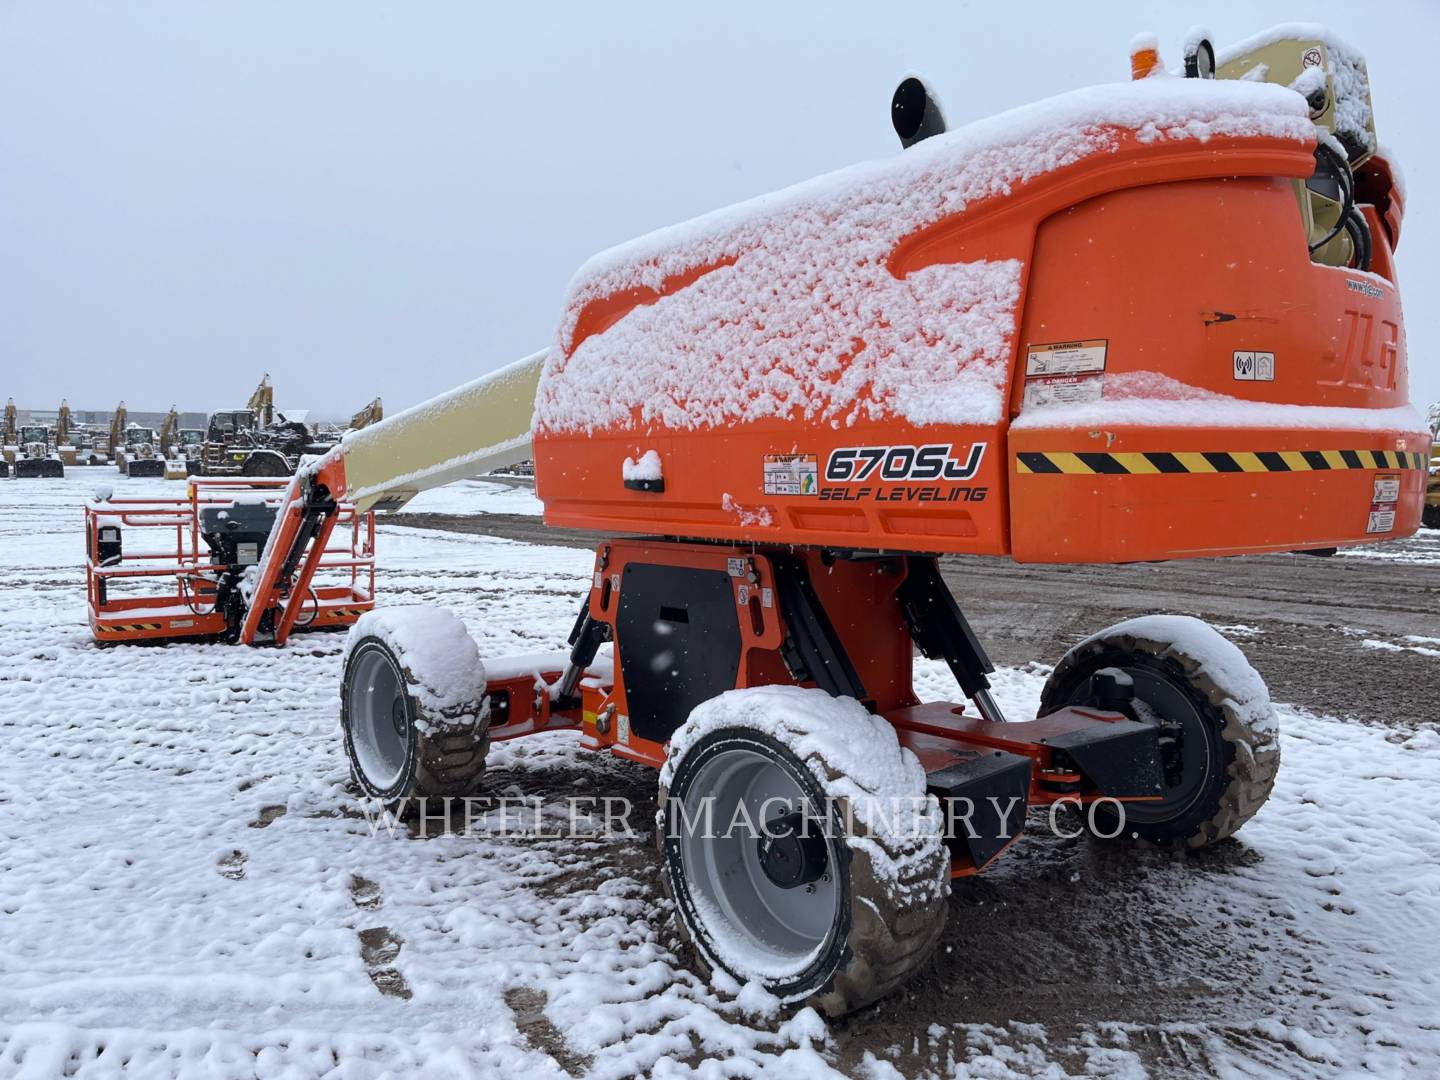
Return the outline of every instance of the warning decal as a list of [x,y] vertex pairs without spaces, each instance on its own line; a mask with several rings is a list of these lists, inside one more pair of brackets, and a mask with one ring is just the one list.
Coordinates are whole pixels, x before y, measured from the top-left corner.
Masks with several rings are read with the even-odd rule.
[[1023,403],[1028,406],[1042,406],[1093,402],[1102,399],[1108,346],[1107,339],[1087,340],[1029,345],[1027,353],[1026,378]]
[[1027,377],[1084,374],[1105,371],[1108,343],[1106,339],[1091,340],[1029,345],[1026,372]]
[[1400,493],[1400,476],[1393,474],[1382,474],[1374,477],[1372,501],[1367,521],[1367,533],[1388,533],[1395,528],[1396,511]]
[[1395,526],[1396,511],[1392,508],[1388,510],[1372,511],[1369,515],[1367,525],[1367,533],[1384,533],[1392,531]]
[[1400,477],[1396,475],[1382,475],[1375,478],[1373,488],[1373,503],[1392,503],[1398,501],[1400,490]]
[[818,460],[815,454],[766,454],[763,466],[763,481],[764,493],[768,495],[816,495],[818,490]]

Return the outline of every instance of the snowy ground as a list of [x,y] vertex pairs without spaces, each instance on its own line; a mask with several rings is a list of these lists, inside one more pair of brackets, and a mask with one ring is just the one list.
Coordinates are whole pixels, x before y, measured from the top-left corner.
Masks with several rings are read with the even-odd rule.
[[465,515],[488,514],[509,514],[539,516],[543,510],[543,505],[535,495],[533,483],[507,477],[505,480],[467,480],[421,493],[403,508],[402,513],[432,513]]
[[1346,549],[1336,553],[1342,557],[1388,560],[1425,565],[1440,565],[1440,530],[1422,528],[1412,537],[1386,544]]
[[[1400,731],[1282,709],[1285,759],[1272,801],[1234,842],[1199,860],[1117,852],[1050,836],[1028,837],[993,874],[957,887],[943,950],[910,992],[829,1027],[812,1013],[770,1015],[750,997],[703,984],[684,967],[647,843],[599,836],[587,842],[375,835],[350,796],[336,724],[340,636],[305,636],[282,651],[209,646],[96,649],[84,624],[79,503],[102,471],[74,470],[65,481],[0,483],[0,1075],[341,1077],[752,1074],[1059,1076],[1195,1071],[1231,1075],[1435,1074],[1440,1063],[1440,844],[1434,800],[1440,789],[1440,734],[1432,723]],[[385,524],[380,532],[382,602],[441,602],[458,610],[489,655],[557,647],[567,631],[590,564],[587,552]],[[582,754],[562,735],[497,747],[489,783],[494,791],[538,796],[553,808],[571,794],[647,797],[655,780],[644,768]],[[1011,714],[1033,713],[1044,668],[1003,670],[997,694]],[[926,694],[955,695],[947,673],[927,664],[921,681]]]

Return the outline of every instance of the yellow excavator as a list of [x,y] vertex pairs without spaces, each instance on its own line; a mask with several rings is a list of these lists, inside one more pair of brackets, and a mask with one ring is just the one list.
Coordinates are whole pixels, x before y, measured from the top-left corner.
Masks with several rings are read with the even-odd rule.
[[79,451],[72,439],[72,427],[71,412],[67,399],[62,399],[58,411],[54,430],[55,434],[56,451],[62,464],[67,467],[79,464]]
[[111,417],[109,433],[110,456],[117,466],[121,474],[135,478],[159,478],[165,475],[164,461],[157,455],[159,440],[155,430],[128,422],[128,414],[125,404],[122,400]]
[[17,411],[13,398],[7,400],[3,416],[3,426],[0,426],[0,477],[9,477],[12,466],[19,452],[18,438]]
[[358,431],[382,420],[384,416],[382,398],[377,397],[353,414],[348,428],[353,431]]
[[52,431],[44,424],[17,425],[18,414],[12,399],[7,404],[4,419],[4,455],[7,460],[7,473],[17,478],[58,478],[64,476],[64,466],[55,451]]
[[259,428],[266,431],[273,426],[274,417],[273,390],[269,375],[265,372],[261,381],[248,400],[246,407],[255,414]]
[[109,459],[123,470],[124,458],[124,431],[128,416],[124,400],[121,400],[112,414],[109,426],[107,445],[107,452]]
[[163,475],[165,479],[185,479],[188,475],[186,457],[182,443],[182,432],[179,425],[179,416],[176,406],[172,405],[163,422],[159,434],[159,446],[160,458],[163,463]]
[[12,398],[7,401],[0,430],[0,476],[13,476],[17,478],[55,478],[63,476],[63,465],[58,455],[54,452],[52,431],[43,424],[18,424],[18,411]]

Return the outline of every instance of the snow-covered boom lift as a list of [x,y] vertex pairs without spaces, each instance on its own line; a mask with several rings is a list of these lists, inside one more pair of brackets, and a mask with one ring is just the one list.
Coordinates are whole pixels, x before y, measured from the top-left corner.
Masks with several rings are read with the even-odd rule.
[[[1403,195],[1375,141],[1364,58],[1320,27],[1282,27],[1218,55],[1200,34],[1189,35],[1182,79],[1164,71],[1154,42],[1136,40],[1131,82],[1085,89],[949,132],[923,81],[905,80],[891,104],[903,152],[633,241],[580,269],[551,350],[347,438],[296,476],[269,539],[245,635],[274,610],[277,642],[292,622],[313,536],[323,535],[337,500],[392,509],[427,487],[532,455],[547,524],[641,535],[600,543],[567,653],[485,661],[457,618],[429,608],[379,608],[351,632],[341,690],[344,743],[359,788],[388,807],[474,792],[490,741],[561,728],[577,730],[582,747],[661,768],[656,839],[679,929],[704,966],[838,1015],[885,995],[924,962],[944,929],[946,877],[979,873],[1009,845],[1031,806],[1074,805],[1100,834],[1199,849],[1232,836],[1269,797],[1279,763],[1278,725],[1263,682],[1238,649],[1205,623],[1171,616],[1130,620],[1075,644],[1046,681],[1037,718],[1008,723],[990,692],[991,665],[943,576],[939,554],[999,554],[1023,562],[1109,563],[1331,548],[1408,535],[1419,525],[1429,436],[1407,399],[1405,339],[1394,266]],[[913,675],[915,651],[948,666],[965,701],[921,701]],[[765,829],[736,838],[738,812],[758,812]]]

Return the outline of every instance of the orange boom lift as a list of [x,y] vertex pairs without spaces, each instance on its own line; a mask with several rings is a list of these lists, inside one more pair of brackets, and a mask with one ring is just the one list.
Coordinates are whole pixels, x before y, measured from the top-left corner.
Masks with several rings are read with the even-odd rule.
[[[1019,561],[1115,562],[1326,549],[1410,534],[1419,523],[1429,439],[1407,399],[1405,340],[1394,263],[1404,202],[1390,162],[1377,152],[1364,58],[1321,27],[1266,33],[1220,55],[1198,35],[1186,43],[1183,74],[1163,71],[1154,41],[1136,41],[1132,82],[1080,91],[950,133],[923,82],[906,79],[890,106],[904,152],[640,240],[595,259],[577,274],[554,347],[358,433],[296,475],[279,509],[240,635],[281,643],[303,613],[317,546],[350,500],[358,511],[399,506],[421,489],[533,456],[547,524],[641,535],[600,544],[567,654],[483,661],[456,617],[428,609],[382,608],[364,616],[350,635],[342,691],[344,741],[359,788],[392,807],[476,791],[489,742],[554,729],[577,730],[582,747],[661,767],[657,840],[680,931],[702,965],[836,1015],[877,999],[924,962],[944,925],[946,879],[981,871],[1011,843],[1031,805],[1085,808],[1095,832],[1198,848],[1231,836],[1267,799],[1279,763],[1278,734],[1265,686],[1236,647],[1198,621],[1154,616],[1111,627],[1072,648],[1047,680],[1037,719],[1007,720],[991,691],[992,666],[936,566],[939,553],[1005,554]],[[921,701],[913,676],[914,651],[947,664],[966,701]],[[707,813],[753,832],[696,827]]]

